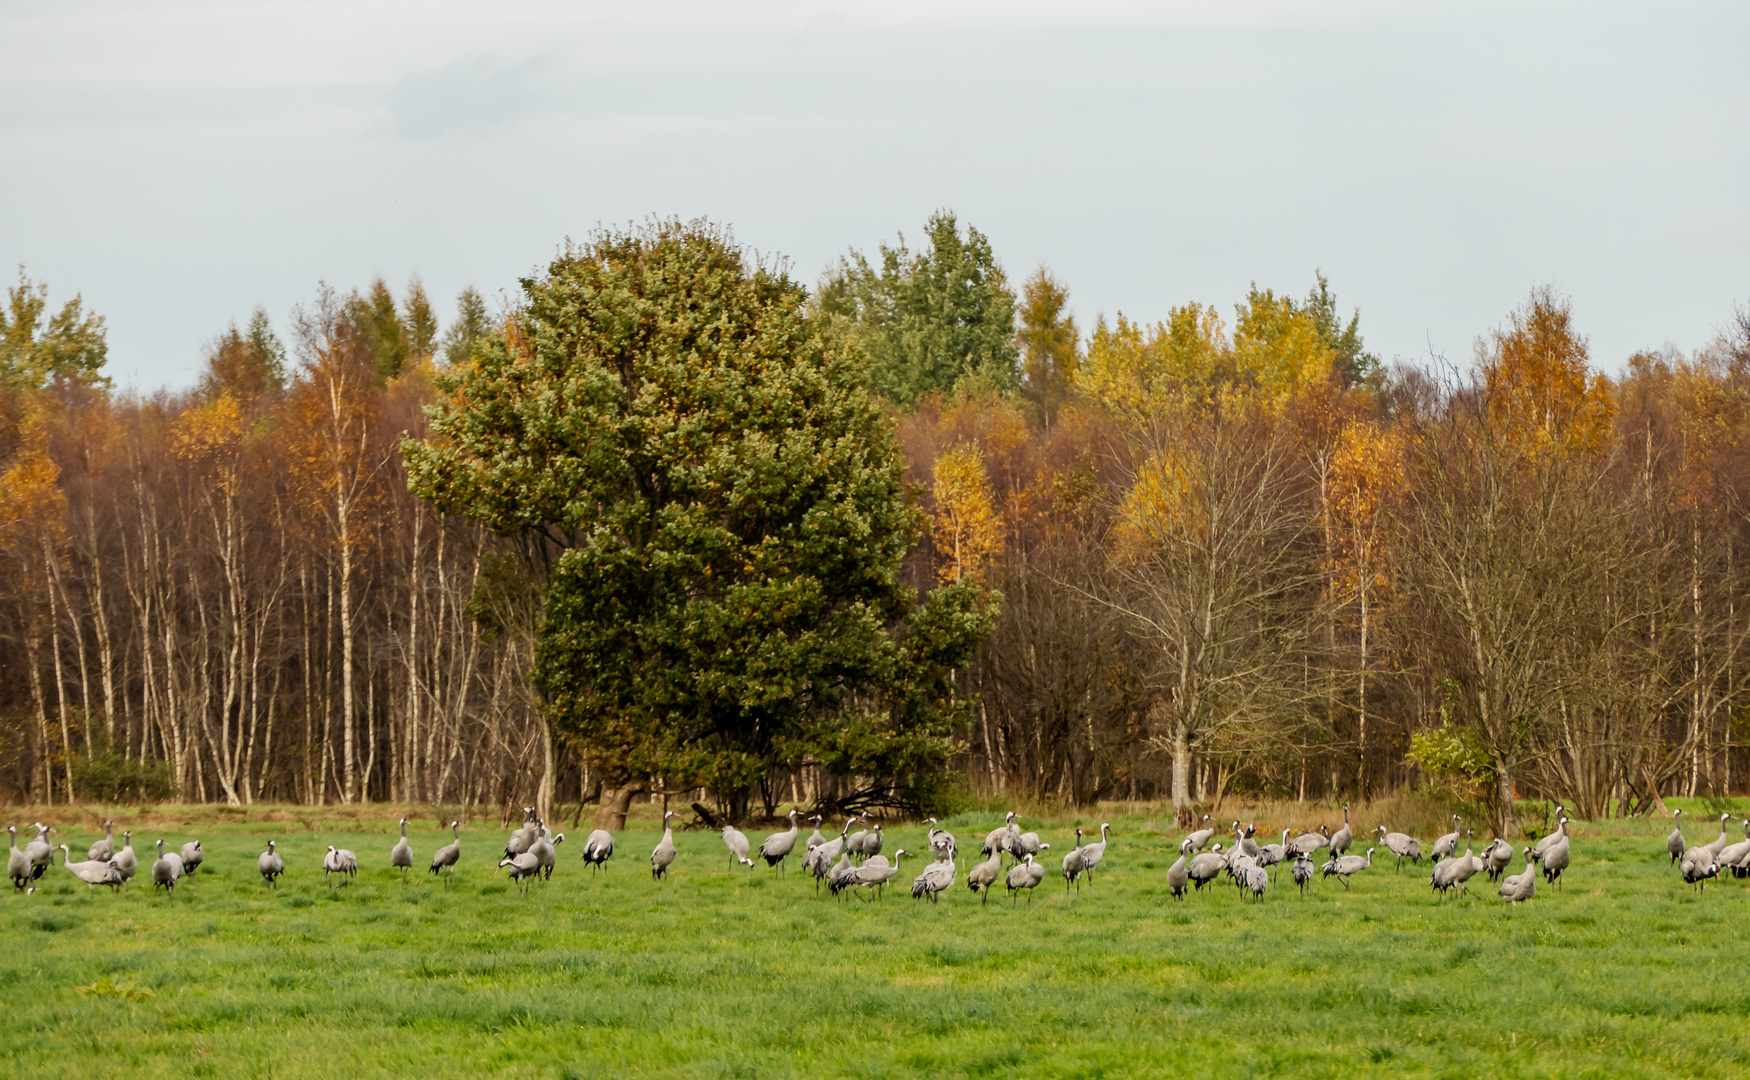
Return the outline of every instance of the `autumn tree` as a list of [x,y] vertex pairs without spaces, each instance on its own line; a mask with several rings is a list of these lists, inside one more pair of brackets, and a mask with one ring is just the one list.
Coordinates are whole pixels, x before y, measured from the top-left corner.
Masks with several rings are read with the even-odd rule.
[[993,503],[984,463],[975,446],[962,445],[951,448],[937,457],[934,466],[935,478],[933,493],[937,513],[934,528],[936,548],[943,561],[939,571],[942,582],[956,582],[968,578],[984,584],[988,565],[1000,552],[1002,541],[1002,524]]
[[292,391],[288,465],[297,498],[311,520],[319,524],[322,549],[331,561],[341,655],[339,687],[342,742],[341,795],[349,803],[363,798],[361,767],[372,747],[360,741],[356,670],[360,639],[360,558],[376,527],[383,466],[391,458],[377,425],[380,401],[374,384],[382,369],[381,341],[367,338],[357,322],[355,306],[325,287],[312,305],[293,313],[302,365]]
[[283,388],[286,377],[286,353],[283,345],[273,331],[267,312],[258,306],[244,330],[240,331],[234,322],[209,346],[205,372],[200,381],[201,395],[213,400],[227,393],[246,405]]
[[646,776],[708,786],[738,811],[765,775],[812,759],[835,775],[877,778],[859,800],[927,790],[947,759],[949,722],[965,707],[950,700],[947,670],[964,663],[990,624],[970,583],[943,587],[920,601],[899,579],[900,563],[921,532],[920,514],[907,504],[891,435],[867,399],[859,371],[804,314],[804,291],[781,274],[751,262],[725,233],[707,224],[667,221],[623,233],[600,233],[523,283],[523,304],[505,328],[477,345],[470,368],[438,379],[451,398],[433,414],[434,438],[405,447],[414,483],[422,495],[506,533],[532,534],[553,551],[535,673],[559,726],[624,793]]

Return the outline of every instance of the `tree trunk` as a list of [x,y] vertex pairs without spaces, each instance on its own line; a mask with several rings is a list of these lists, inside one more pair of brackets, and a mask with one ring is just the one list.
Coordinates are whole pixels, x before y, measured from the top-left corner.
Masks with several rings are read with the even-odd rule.
[[1496,821],[1493,826],[1498,836],[1513,837],[1519,835],[1520,827],[1517,816],[1514,786],[1509,766],[1503,759],[1497,758],[1494,764],[1496,776],[1495,807]]
[[648,790],[647,781],[635,780],[614,789],[603,785],[600,801],[595,819],[595,828],[615,832],[623,829],[631,800]]
[[1182,719],[1175,721],[1172,775],[1172,798],[1176,816],[1189,807],[1191,800],[1189,787],[1190,759],[1188,726]]

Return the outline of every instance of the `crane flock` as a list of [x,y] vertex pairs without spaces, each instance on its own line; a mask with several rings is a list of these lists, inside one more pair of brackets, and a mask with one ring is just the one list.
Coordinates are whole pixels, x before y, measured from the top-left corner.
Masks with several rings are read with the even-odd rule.
[[[1178,858],[1167,870],[1168,895],[1178,901],[1224,879],[1247,901],[1263,902],[1282,866],[1302,898],[1318,876],[1337,879],[1347,892],[1353,879],[1374,869],[1373,856],[1382,846],[1400,874],[1405,860],[1418,865],[1424,857],[1423,841],[1378,823],[1370,834],[1378,843],[1362,852],[1349,850],[1355,835],[1347,804],[1337,832],[1324,824],[1296,835],[1283,828],[1277,843],[1258,844],[1255,825],[1231,822],[1232,844],[1215,842],[1217,830],[1207,814],[1178,843]],[[755,857],[777,876],[785,876],[792,855],[831,897],[879,901],[908,856],[926,860],[911,879],[911,897],[939,903],[961,876],[957,838],[929,817],[920,856],[902,847],[885,856],[885,825],[851,815],[835,834],[822,832],[823,816],[811,814],[812,834],[802,839],[799,811],[791,810],[788,828],[770,834],[756,847],[733,825],[720,830],[732,866],[755,867]],[[1501,900],[1514,907],[1535,898],[1539,879],[1555,894],[1573,858],[1566,809],[1557,804],[1555,830],[1521,849],[1498,836],[1478,853],[1475,834],[1454,814],[1451,830],[1427,846],[1432,888],[1438,899],[1470,896],[1470,881],[1484,874]],[[127,887],[138,871],[131,830],[123,830],[121,848],[115,847],[114,822],[105,821],[103,838],[90,845],[83,860],[73,860],[69,844],[50,844],[51,826],[35,823],[35,836],[20,849],[17,826],[9,826],[8,874],[16,892],[36,893],[58,846],[65,869],[94,892],[99,884],[113,891]],[[1025,892],[1028,906],[1049,872],[1040,856],[1052,847],[1035,832],[1021,830],[1019,814],[1009,812],[1001,826],[982,836],[979,859],[964,870],[965,885],[984,906],[999,883],[1014,905]],[[1686,842],[1678,809],[1676,826],[1665,841],[1670,863],[1697,893],[1719,876],[1750,877],[1750,818],[1742,819],[1743,839],[1733,842],[1729,813],[1720,814],[1720,836],[1700,845]],[[525,896],[533,883],[550,881],[565,834],[551,832],[532,807],[524,807],[524,823],[507,838],[498,866]],[[1069,899],[1092,883],[1107,855],[1112,825],[1101,822],[1097,841],[1078,828],[1058,867]],[[169,851],[161,838],[148,871],[154,888],[170,895],[201,868],[206,855],[198,838]],[[328,887],[343,890],[356,878],[362,862],[355,852],[329,844],[321,859]],[[662,837],[649,856],[652,880],[662,882],[679,859],[671,811],[664,811]],[[585,839],[581,861],[603,875],[616,851],[613,834],[597,828]],[[449,822],[453,840],[432,854],[429,869],[452,888],[461,848],[458,820]],[[415,861],[406,818],[399,821],[400,839],[385,853],[385,867],[406,879]],[[277,839],[268,839],[256,865],[265,885],[275,889],[287,866]],[[1522,858],[1521,873],[1507,873]]]

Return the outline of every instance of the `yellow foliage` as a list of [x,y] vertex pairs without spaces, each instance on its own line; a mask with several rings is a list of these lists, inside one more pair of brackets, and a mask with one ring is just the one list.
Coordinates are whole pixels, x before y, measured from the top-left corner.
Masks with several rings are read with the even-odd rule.
[[45,533],[50,546],[58,548],[65,532],[65,497],[59,485],[59,468],[48,454],[46,426],[42,417],[38,415],[27,419],[21,428],[19,445],[0,473],[0,545],[18,552],[21,563],[30,564],[38,560]]
[[1326,503],[1334,564],[1330,569],[1334,584],[1343,591],[1351,593],[1386,585],[1384,549],[1387,532],[1383,518],[1386,502],[1404,481],[1404,447],[1397,429],[1382,429],[1367,421],[1357,421],[1347,424],[1339,434],[1331,461],[1328,496]]
[[1609,380],[1591,369],[1587,341],[1572,325],[1571,305],[1546,288],[1535,290],[1525,306],[1512,314],[1508,327],[1495,332],[1481,359],[1491,412],[1508,424],[1511,435],[1524,447],[1535,450],[1561,446],[1596,452],[1608,441],[1616,407]]
[[1297,309],[1289,297],[1278,298],[1269,290],[1259,292],[1254,289],[1247,305],[1239,306],[1233,344],[1236,392],[1249,392],[1276,406],[1304,390],[1329,380],[1335,356],[1320,334],[1316,320],[1310,312]]
[[1114,326],[1108,326],[1103,318],[1097,322],[1085,359],[1074,376],[1077,387],[1119,418],[1133,421],[1154,416],[1173,407],[1207,400],[1223,379],[1228,366],[1229,349],[1222,320],[1214,309],[1194,302],[1171,310],[1167,321],[1150,326],[1128,321],[1120,312]]
[[960,444],[937,456],[934,467],[935,479],[933,493],[938,512],[934,522],[935,541],[938,551],[946,560],[940,571],[941,579],[948,583],[969,576],[981,584],[985,583],[986,572],[1002,545],[1001,520],[995,508],[984,463],[975,447]]
[[234,450],[244,438],[245,426],[235,397],[227,390],[207,404],[187,410],[178,417],[173,426],[171,436],[172,448],[177,457],[189,461],[200,461]]
[[1208,511],[1210,501],[1203,487],[1204,472],[1181,459],[1174,446],[1151,456],[1139,470],[1135,482],[1126,494],[1121,510],[1119,534],[1120,556],[1141,557],[1164,544],[1198,544],[1204,541],[1209,522]]

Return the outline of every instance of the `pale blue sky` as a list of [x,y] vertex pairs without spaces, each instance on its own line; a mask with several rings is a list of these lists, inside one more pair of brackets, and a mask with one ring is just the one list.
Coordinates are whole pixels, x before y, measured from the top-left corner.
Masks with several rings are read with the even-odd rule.
[[1743,3],[884,3],[385,3],[0,3],[0,263],[49,281],[55,303],[76,291],[109,320],[113,374],[139,389],[190,384],[208,338],[261,303],[279,325],[320,280],[351,288],[380,273],[398,288],[417,270],[447,319],[460,287],[507,291],[569,235],[651,214],[713,217],[811,282],[837,254],[917,231],[933,208],[948,207],[986,232],[1017,281],[1043,261],[1066,281],[1085,324],[1099,311],[1151,319],[1192,298],[1231,308],[1250,282],[1302,294],[1322,267],[1377,353],[1414,358],[1432,346],[1456,361],[1539,282],[1569,293],[1598,362],[1613,370],[1638,347],[1700,347],[1750,295],[1750,6]]

